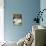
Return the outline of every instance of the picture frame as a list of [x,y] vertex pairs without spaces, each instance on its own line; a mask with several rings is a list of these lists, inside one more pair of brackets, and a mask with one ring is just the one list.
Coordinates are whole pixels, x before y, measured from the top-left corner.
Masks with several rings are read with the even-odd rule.
[[13,24],[16,25],[22,25],[22,14],[13,14]]

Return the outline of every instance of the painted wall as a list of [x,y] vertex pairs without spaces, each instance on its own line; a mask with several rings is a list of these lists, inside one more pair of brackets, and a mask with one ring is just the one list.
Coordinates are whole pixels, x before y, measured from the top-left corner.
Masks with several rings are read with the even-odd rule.
[[[35,16],[36,18],[36,14],[35,14],[38,10],[39,12],[40,6],[40,1],[38,0],[7,0],[3,1],[5,2],[4,6],[5,4],[4,15],[4,29],[5,27],[4,32],[5,36],[5,40],[10,41],[17,41],[21,38],[25,36],[30,30],[31,32],[32,24],[34,22],[32,22],[34,18]],[[13,13],[21,13],[22,15],[22,26],[14,26],[12,22]]]

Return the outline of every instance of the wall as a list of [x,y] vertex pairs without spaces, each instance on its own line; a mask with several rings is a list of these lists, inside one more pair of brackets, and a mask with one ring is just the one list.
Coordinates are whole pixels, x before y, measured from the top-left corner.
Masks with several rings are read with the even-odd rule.
[[[11,1],[7,0],[4,0],[5,4],[3,5],[5,5],[4,9],[5,7],[4,12],[4,30],[5,40],[10,41],[17,41],[21,38],[25,36],[30,30],[31,32],[33,18],[37,16],[36,15],[35,12],[39,11],[40,7],[40,0],[9,0]],[[22,15],[22,26],[14,26],[12,22],[13,13],[21,13]]]
[[5,0],[0,0],[0,42],[4,41],[4,2],[3,1]]

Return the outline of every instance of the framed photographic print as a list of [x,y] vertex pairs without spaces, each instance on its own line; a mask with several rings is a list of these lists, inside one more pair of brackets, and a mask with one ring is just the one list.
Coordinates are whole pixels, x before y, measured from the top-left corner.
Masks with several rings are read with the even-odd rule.
[[13,14],[13,24],[16,25],[21,25],[22,23],[22,14]]

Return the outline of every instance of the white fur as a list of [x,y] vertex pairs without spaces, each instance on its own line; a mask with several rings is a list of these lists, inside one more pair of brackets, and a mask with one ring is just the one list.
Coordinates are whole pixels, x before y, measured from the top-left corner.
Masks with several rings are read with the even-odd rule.
[[[33,35],[30,34],[32,33],[28,33],[26,36],[24,45],[23,46],[30,46],[33,40]],[[30,38],[30,41],[28,41],[28,38]],[[31,39],[30,37],[31,35]],[[26,44],[27,44],[28,45],[26,45]]]

